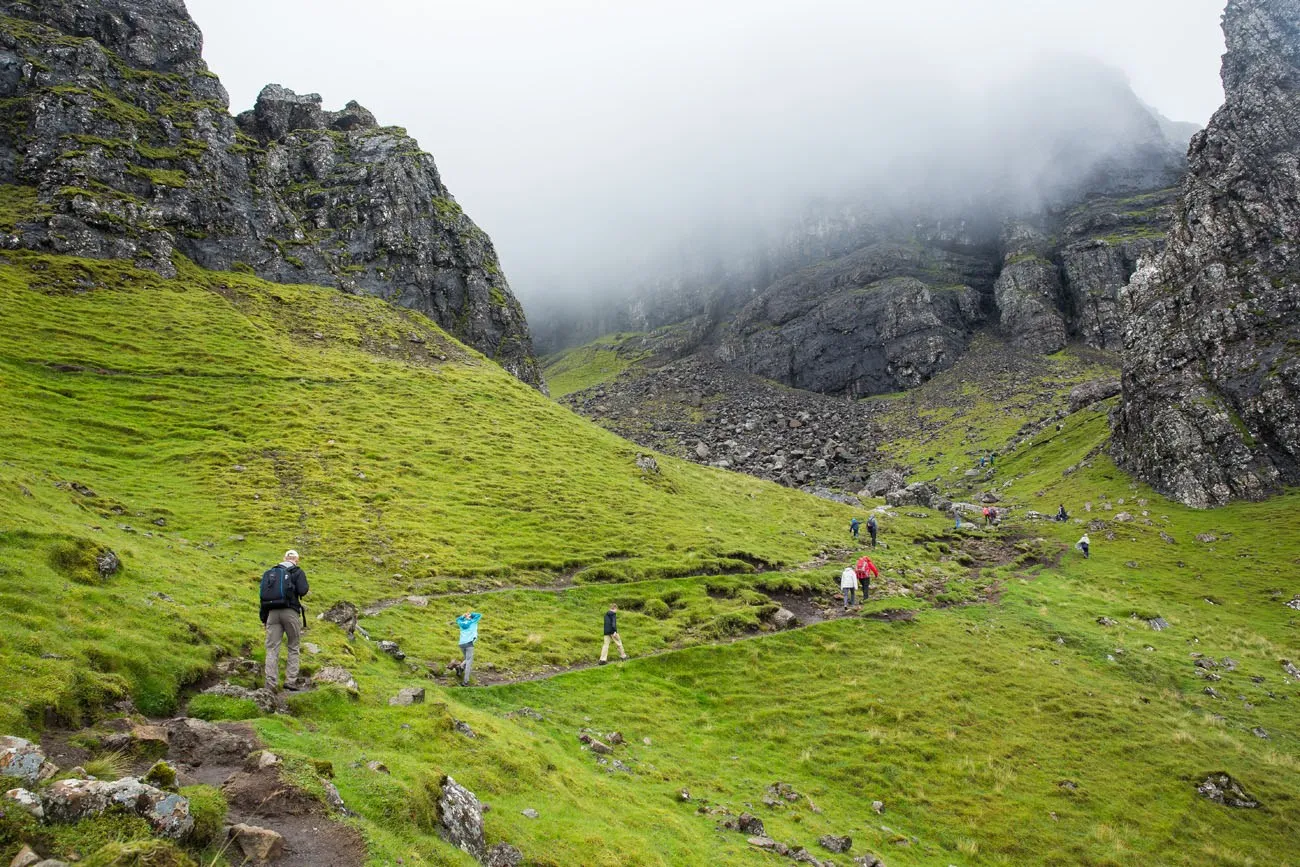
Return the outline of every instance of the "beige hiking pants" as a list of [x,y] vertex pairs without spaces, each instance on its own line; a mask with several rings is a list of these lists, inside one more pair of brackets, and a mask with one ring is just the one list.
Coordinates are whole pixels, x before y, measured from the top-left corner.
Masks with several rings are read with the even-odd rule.
[[266,636],[265,683],[268,688],[274,690],[278,684],[278,668],[280,643],[287,638],[288,648],[286,668],[286,684],[297,681],[299,670],[301,625],[299,612],[294,609],[272,609],[268,614],[266,625]]
[[607,661],[611,638],[615,642],[620,653],[620,657],[626,659],[627,655],[622,644],[620,635],[616,632],[610,635],[605,635],[599,661]]

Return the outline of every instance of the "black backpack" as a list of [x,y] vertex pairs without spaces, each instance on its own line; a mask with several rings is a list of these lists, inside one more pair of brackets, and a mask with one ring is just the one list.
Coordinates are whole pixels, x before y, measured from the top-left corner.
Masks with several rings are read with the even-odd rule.
[[275,608],[297,608],[297,594],[294,582],[289,576],[288,569],[281,564],[277,564],[266,571],[262,576],[260,584],[260,601],[263,606]]

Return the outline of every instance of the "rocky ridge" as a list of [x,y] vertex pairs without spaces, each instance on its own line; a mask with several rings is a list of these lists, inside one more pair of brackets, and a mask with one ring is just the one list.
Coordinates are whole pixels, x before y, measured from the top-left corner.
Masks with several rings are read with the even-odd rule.
[[1117,462],[1171,497],[1195,507],[1217,506],[1236,498],[1258,498],[1283,485],[1300,483],[1300,201],[1300,0],[1233,0],[1223,17],[1227,48],[1221,72],[1227,101],[1191,144],[1189,170],[1166,249],[1139,269],[1122,295],[1124,331],[1123,400],[1114,417]]
[[202,35],[179,0],[107,0],[90,4],[73,0],[34,4],[18,0],[0,0],[0,183],[0,246],[100,258],[121,258],[170,276],[177,253],[213,270],[246,270],[279,282],[310,283],[375,295],[420,311],[524,381],[542,388],[524,313],[505,280],[490,239],[463,212],[442,182],[433,158],[399,127],[381,127],[371,113],[353,101],[340,111],[323,111],[320,97],[268,84],[252,110],[232,118],[225,89],[201,58]]

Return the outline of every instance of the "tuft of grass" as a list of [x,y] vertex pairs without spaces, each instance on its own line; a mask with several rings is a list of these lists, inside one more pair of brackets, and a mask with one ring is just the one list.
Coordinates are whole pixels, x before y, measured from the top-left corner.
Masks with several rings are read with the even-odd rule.
[[102,780],[117,780],[127,775],[131,769],[133,759],[123,751],[119,750],[98,755],[82,764],[82,768],[90,775]]

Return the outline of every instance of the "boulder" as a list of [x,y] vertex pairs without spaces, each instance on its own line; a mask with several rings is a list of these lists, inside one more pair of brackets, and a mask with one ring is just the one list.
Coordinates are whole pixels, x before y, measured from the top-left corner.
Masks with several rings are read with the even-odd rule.
[[828,834],[823,836],[818,839],[818,843],[827,850],[838,854],[848,852],[852,846],[852,839],[848,836],[837,836]]
[[487,850],[482,862],[483,867],[520,867],[523,863],[523,854],[519,849],[505,842],[500,842]]
[[345,630],[350,638],[355,635],[358,617],[358,609],[355,604],[345,601],[339,601],[324,612],[318,615],[317,619],[338,625]]
[[174,757],[191,765],[201,765],[206,762],[219,763],[232,763],[241,760],[258,747],[256,741],[250,730],[240,726],[224,726],[189,717],[180,717],[164,723]]
[[270,714],[287,711],[287,705],[282,697],[273,691],[265,688],[251,689],[228,682],[221,682],[203,690],[203,694],[223,696],[253,701],[262,713]]
[[387,640],[380,640],[377,645],[378,649],[389,656],[398,661],[404,661],[407,655],[402,651],[396,642]]
[[35,793],[24,788],[16,788],[4,792],[3,801],[9,802],[38,819],[44,819],[45,815],[40,797]]
[[47,761],[44,753],[38,745],[22,738],[11,736],[0,736],[0,776],[14,777],[27,784],[33,785],[50,778],[58,771],[56,766]]
[[47,821],[74,822],[100,814],[111,808],[121,808],[145,819],[157,835],[171,839],[181,839],[193,828],[188,799],[178,794],[166,792],[130,777],[112,782],[70,779],[56,781],[41,793],[41,802]]
[[764,825],[761,819],[747,812],[743,812],[737,819],[737,830],[751,837],[766,837]]
[[120,571],[122,565],[119,557],[111,549],[103,548],[96,553],[95,559],[97,572],[102,579],[106,579],[114,575]]
[[1225,772],[1216,772],[1208,775],[1197,787],[1198,793],[1212,801],[1229,807],[1251,809],[1261,806],[1258,801],[1246,793],[1240,784]]
[[350,813],[337,788],[331,781],[322,779],[321,783],[324,788],[325,792],[326,803],[332,808],[346,814]]
[[391,706],[407,706],[424,703],[426,693],[424,687],[408,687],[400,690],[397,695],[389,699],[388,704]]
[[312,681],[317,684],[331,684],[340,686],[355,695],[359,692],[357,682],[346,669],[336,666],[328,666],[315,673],[312,677]]
[[782,630],[797,627],[800,621],[794,613],[785,608],[779,608],[772,616],[772,622],[775,627]]
[[904,488],[906,484],[905,475],[893,468],[874,471],[868,478],[859,496],[872,497],[884,496],[887,492]]
[[28,845],[23,845],[10,863],[10,867],[30,867],[42,861],[41,857]]
[[263,865],[281,857],[284,849],[284,837],[276,831],[239,822],[229,829],[229,837],[246,859],[257,865]]
[[436,804],[440,835],[448,842],[480,860],[484,859],[485,851],[482,805],[473,793],[456,783],[452,777],[448,775],[442,778],[442,792]]

